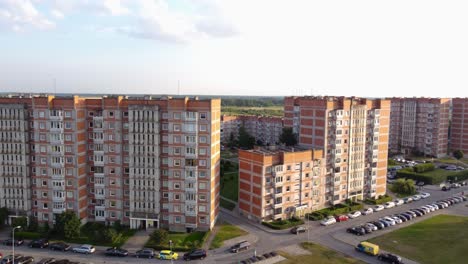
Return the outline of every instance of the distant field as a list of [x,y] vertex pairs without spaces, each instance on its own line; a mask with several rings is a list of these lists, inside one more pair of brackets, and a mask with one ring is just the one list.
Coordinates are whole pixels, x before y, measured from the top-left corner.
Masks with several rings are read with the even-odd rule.
[[229,115],[254,115],[273,116],[282,117],[283,115],[283,106],[258,107],[247,107],[223,106],[221,109],[222,114]]
[[441,263],[445,263],[458,264],[467,263],[468,255],[468,217],[445,215],[439,215],[426,220],[412,225],[372,239],[369,241],[378,245],[383,249],[422,263],[436,264]]

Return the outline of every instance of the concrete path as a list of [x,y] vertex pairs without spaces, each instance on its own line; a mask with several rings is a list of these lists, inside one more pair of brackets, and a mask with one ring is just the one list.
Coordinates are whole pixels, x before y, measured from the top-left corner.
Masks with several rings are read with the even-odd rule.
[[203,249],[208,250],[209,250],[210,247],[213,240],[217,233],[219,229],[219,226],[217,225],[215,225],[211,231],[208,238],[202,246]]
[[134,252],[143,248],[145,244],[149,239],[149,235],[151,234],[151,230],[139,230],[131,237],[130,237],[122,247],[123,248],[130,251],[130,252]]

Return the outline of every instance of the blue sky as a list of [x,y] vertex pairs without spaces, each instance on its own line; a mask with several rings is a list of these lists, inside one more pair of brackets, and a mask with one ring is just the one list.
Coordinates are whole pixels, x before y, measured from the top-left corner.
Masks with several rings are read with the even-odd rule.
[[176,94],[180,82],[180,94],[273,95],[304,95],[409,96],[468,97],[468,33],[468,3],[464,1],[358,1],[194,0],[0,0],[0,92],[54,92],[54,78],[57,92],[78,93],[133,93]]

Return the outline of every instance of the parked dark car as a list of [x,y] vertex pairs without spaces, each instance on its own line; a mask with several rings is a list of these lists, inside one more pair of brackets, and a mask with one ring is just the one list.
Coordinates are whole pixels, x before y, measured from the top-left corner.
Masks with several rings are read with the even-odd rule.
[[377,221],[379,222],[383,225],[384,225],[385,228],[390,226],[390,225],[387,221],[379,220]]
[[415,213],[417,217],[423,216],[424,214],[420,211],[415,209],[411,209],[413,210],[409,210],[414,213]]
[[[22,239],[16,239],[15,237],[14,244],[15,242],[15,246],[19,246],[23,244],[24,242],[24,240]],[[13,245],[12,240],[13,239],[7,239],[3,241],[3,244],[8,246],[12,246]]]
[[140,258],[153,258],[155,257],[155,253],[153,249],[147,248],[143,248],[145,249],[140,250],[135,253],[135,257]]
[[385,228],[385,225],[378,221],[373,221],[375,222],[371,222],[372,224],[376,226],[379,230]]
[[112,247],[114,248],[109,248],[105,251],[105,255],[108,256],[114,256],[123,257],[128,256],[128,251],[124,249],[120,248]]
[[364,228],[360,227],[351,227],[345,230],[349,233],[351,233],[359,236],[364,235],[366,234],[366,230]]
[[206,258],[207,254],[205,250],[203,249],[195,249],[189,252],[184,254],[183,257],[184,260],[191,260],[202,259]]
[[240,251],[249,249],[251,245],[250,242],[246,241],[242,241],[238,243],[232,246],[231,245],[230,251],[233,253],[238,253]]
[[55,264],[57,260],[54,258],[44,258],[42,259],[38,262],[35,264]]
[[[12,255],[8,255],[8,256],[3,257],[0,263],[5,264],[12,264],[13,262],[13,257]],[[23,255],[19,254],[15,254],[14,259],[16,261],[17,261],[23,257]]]
[[413,217],[413,215],[407,212],[403,212],[405,213],[401,213],[401,215],[405,216],[408,220],[411,220]]
[[21,258],[16,261],[14,261],[14,264],[29,264],[34,262],[34,258],[30,256],[26,256]]
[[413,209],[419,211],[420,212],[424,215],[428,214],[427,213],[426,211],[420,208],[415,208],[417,209]]
[[28,244],[29,247],[34,248],[44,248],[48,246],[49,246],[49,241],[46,239],[36,239],[32,241]]
[[443,186],[441,190],[444,191],[449,191],[451,188],[448,186]]
[[49,249],[59,251],[66,251],[70,250],[71,246],[63,242],[55,242],[57,243],[53,243],[49,245]]
[[373,231],[374,230],[370,227],[366,225],[361,225],[356,228],[362,228],[364,229],[366,233],[372,233]]
[[304,227],[300,226],[298,227],[294,227],[289,231],[293,234],[303,233],[307,231],[308,230]]
[[403,221],[401,222],[405,222],[411,219],[408,218],[408,217],[402,214],[397,214],[399,215],[394,215],[397,217]]
[[377,258],[382,261],[394,264],[403,264],[402,258],[398,256],[390,253],[381,253],[383,254],[379,254]]

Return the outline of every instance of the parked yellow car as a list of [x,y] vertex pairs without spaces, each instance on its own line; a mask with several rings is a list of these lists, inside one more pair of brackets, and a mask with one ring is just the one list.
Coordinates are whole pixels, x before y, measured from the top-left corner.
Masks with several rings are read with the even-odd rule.
[[368,242],[362,242],[358,244],[355,249],[360,252],[375,256],[376,255],[379,253],[379,246]]
[[157,256],[158,259],[167,260],[177,260],[178,258],[178,253],[168,250],[161,250]]

